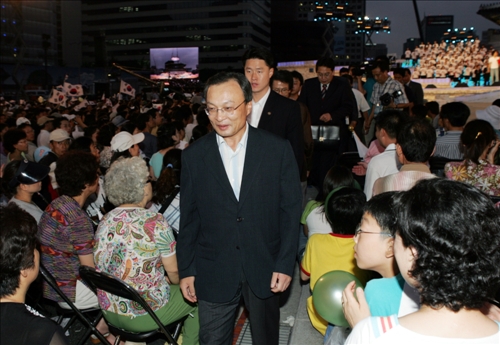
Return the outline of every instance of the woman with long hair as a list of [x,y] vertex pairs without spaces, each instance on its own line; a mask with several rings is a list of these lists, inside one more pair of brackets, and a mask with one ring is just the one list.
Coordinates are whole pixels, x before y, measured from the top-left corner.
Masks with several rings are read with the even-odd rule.
[[445,165],[444,170],[446,178],[470,184],[490,195],[496,196],[500,196],[500,166],[495,164],[495,157],[498,151],[500,144],[500,140],[496,135],[495,130],[489,122],[482,120],[473,120],[466,124],[460,138],[464,158],[464,162],[450,162]]

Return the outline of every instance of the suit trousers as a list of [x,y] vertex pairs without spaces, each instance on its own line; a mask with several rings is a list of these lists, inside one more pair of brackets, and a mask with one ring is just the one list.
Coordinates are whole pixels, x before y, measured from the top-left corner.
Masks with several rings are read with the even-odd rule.
[[240,285],[235,295],[230,301],[223,303],[217,303],[200,300],[198,300],[198,306],[200,327],[199,340],[201,345],[231,345],[233,341],[234,326],[236,313],[242,296],[246,307],[248,311],[252,337],[252,342],[254,345],[261,344],[278,345],[279,341],[279,321],[280,317],[279,302],[280,295],[278,294],[266,299],[261,299],[254,294],[245,280],[243,280]]

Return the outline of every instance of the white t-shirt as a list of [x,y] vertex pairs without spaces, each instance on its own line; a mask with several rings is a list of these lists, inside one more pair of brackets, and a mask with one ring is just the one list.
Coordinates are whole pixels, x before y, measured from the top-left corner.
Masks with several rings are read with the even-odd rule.
[[498,57],[491,56],[488,60],[489,65],[490,63],[490,68],[493,69],[497,69],[499,68],[498,59],[500,59],[500,57],[496,56]]
[[362,118],[360,117],[362,116],[360,112],[364,112],[370,110],[370,107],[363,94],[358,90],[353,88],[352,90],[354,94],[356,100],[358,111],[358,118]]
[[370,317],[361,321],[356,325],[347,339],[344,345],[361,344],[373,344],[396,345],[404,344],[407,345],[451,345],[457,344],[472,345],[481,344],[496,345],[500,344],[500,323],[499,326],[499,332],[493,335],[488,337],[472,339],[454,338],[446,338],[422,335],[402,327],[399,323],[397,317],[394,315],[389,317]]
[[374,183],[378,178],[387,176],[398,172],[396,152],[396,144],[390,144],[385,150],[385,151],[374,157],[369,162],[365,179],[365,184],[364,191],[368,201],[372,196]]

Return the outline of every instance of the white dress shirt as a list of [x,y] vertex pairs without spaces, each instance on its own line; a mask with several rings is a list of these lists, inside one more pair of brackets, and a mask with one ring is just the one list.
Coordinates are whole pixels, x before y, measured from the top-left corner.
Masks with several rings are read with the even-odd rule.
[[252,109],[251,113],[247,119],[248,123],[253,127],[257,128],[261,117],[263,109],[266,103],[271,91],[271,90],[270,86],[269,88],[265,95],[257,102],[256,102],[252,100]]
[[241,187],[242,176],[244,168],[244,164],[248,137],[248,124],[247,122],[244,134],[237,146],[235,151],[228,145],[224,138],[217,134],[216,137],[220,153],[227,176],[235,194],[236,199],[239,200],[239,196]]

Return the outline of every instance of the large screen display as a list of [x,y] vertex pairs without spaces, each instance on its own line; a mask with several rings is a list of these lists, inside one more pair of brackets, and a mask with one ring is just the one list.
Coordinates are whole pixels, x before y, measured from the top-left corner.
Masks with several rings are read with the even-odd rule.
[[198,78],[198,70],[199,52],[198,47],[179,47],[177,48],[154,48],[150,49],[150,64],[152,72],[150,78],[154,80],[183,79],[191,79]]

